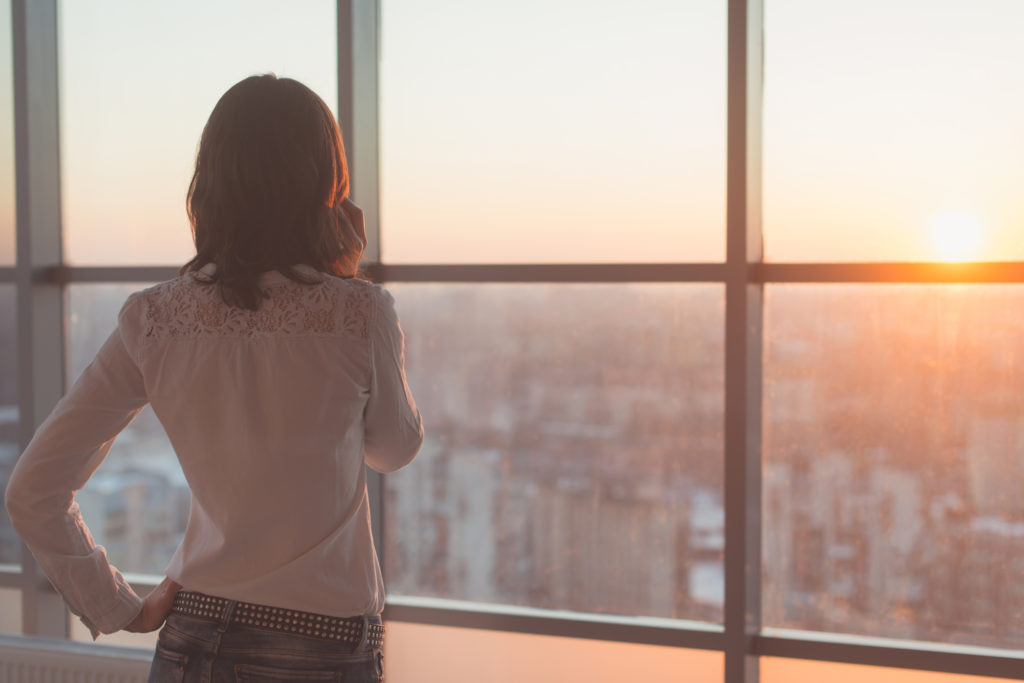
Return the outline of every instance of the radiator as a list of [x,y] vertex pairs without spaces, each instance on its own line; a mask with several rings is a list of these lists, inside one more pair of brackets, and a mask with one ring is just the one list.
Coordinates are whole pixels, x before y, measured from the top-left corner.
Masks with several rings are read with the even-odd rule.
[[0,683],[145,683],[152,657],[152,652],[137,648],[116,647],[40,638],[0,635]]

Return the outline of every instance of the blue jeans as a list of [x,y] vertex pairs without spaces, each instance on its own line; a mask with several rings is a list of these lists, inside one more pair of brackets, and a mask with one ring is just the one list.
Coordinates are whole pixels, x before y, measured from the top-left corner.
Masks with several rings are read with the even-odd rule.
[[[264,683],[344,681],[348,683],[379,683],[383,681],[382,656],[381,650],[359,645],[288,633],[251,628],[232,623],[218,623],[172,612],[160,632],[148,683]],[[373,617],[370,623],[380,623],[379,618]]]

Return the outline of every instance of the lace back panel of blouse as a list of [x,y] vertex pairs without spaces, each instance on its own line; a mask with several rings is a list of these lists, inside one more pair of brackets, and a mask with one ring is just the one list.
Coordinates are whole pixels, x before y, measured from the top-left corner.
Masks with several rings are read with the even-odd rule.
[[226,305],[217,286],[202,284],[193,276],[184,276],[147,290],[144,338],[170,338],[211,336],[250,337],[266,335],[329,335],[345,333],[364,339],[368,339],[372,305],[372,284],[359,280],[348,280],[324,276],[317,284],[303,284],[277,277],[277,281],[261,286],[266,295],[257,311]]

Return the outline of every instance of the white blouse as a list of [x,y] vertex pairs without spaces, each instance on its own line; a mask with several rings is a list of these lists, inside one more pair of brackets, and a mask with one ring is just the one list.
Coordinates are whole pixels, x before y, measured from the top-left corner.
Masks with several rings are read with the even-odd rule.
[[73,497],[103,461],[113,441],[148,401],[164,426],[192,491],[191,513],[184,537],[165,573],[188,590],[266,605],[338,616],[378,614],[386,597],[371,532],[364,463],[381,472],[395,471],[411,461],[422,442],[422,423],[404,376],[403,338],[390,294],[377,284],[325,275],[303,265],[297,270],[316,284],[299,284],[276,272],[265,273],[259,281],[266,295],[257,312],[225,305],[217,287],[199,283],[209,266],[198,274],[188,274],[131,295],[120,312],[117,329],[37,432],[15,467],[5,495],[11,521],[67,604],[96,635],[120,630],[136,617],[142,602],[93,541]]

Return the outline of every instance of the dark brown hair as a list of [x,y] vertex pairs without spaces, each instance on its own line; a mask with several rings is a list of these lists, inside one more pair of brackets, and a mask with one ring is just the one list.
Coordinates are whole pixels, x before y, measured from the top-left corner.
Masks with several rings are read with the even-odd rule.
[[268,74],[246,78],[229,89],[216,104],[203,131],[188,192],[186,205],[197,253],[180,271],[185,274],[215,263],[215,272],[203,281],[218,285],[226,303],[256,310],[264,296],[259,286],[259,275],[276,269],[294,281],[307,282],[293,267],[302,264],[343,277],[355,276],[362,247],[341,205],[349,192],[349,178],[340,129],[328,107],[313,91],[297,81]]

